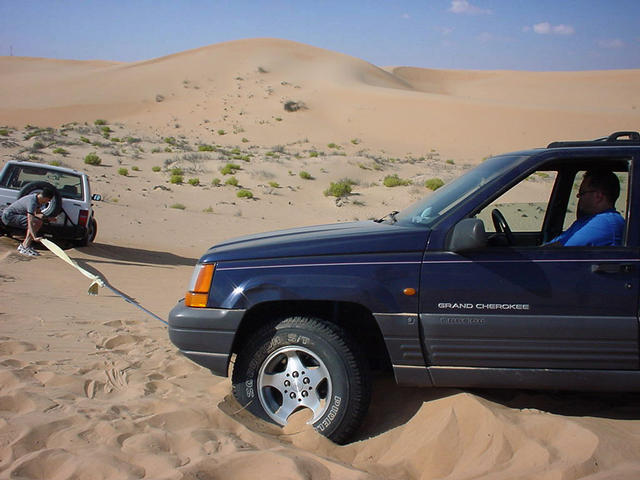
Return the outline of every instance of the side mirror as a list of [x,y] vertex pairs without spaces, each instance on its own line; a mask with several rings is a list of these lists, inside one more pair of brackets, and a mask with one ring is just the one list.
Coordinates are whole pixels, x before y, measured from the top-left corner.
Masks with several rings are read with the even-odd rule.
[[482,220],[474,218],[468,218],[462,220],[456,224],[450,234],[446,243],[446,251],[461,252],[485,247],[487,244],[487,238]]
[[93,194],[91,197],[92,200],[95,201],[101,201],[102,199],[101,195],[99,194]]

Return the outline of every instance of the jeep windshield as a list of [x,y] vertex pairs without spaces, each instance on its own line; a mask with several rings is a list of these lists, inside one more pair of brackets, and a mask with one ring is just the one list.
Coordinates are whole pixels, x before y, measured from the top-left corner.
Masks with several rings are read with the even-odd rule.
[[498,177],[531,155],[518,154],[493,157],[484,162],[460,177],[438,189],[433,194],[410,206],[393,217],[400,224],[415,224],[431,227],[445,214]]

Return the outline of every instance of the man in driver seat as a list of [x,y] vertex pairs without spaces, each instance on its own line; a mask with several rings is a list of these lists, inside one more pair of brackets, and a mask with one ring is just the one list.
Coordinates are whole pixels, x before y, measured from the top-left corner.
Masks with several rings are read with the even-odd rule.
[[577,220],[564,232],[545,244],[547,246],[618,246],[622,243],[625,221],[623,217],[615,210],[614,206],[620,192],[620,186],[618,178],[612,171],[600,169],[586,171],[578,192]]

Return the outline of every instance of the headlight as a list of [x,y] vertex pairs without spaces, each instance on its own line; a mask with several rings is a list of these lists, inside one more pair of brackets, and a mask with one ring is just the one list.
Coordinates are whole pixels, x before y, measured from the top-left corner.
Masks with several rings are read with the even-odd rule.
[[213,275],[215,268],[215,264],[196,264],[189,287],[189,291],[185,294],[185,305],[189,307],[196,307],[201,308],[207,306],[208,298]]

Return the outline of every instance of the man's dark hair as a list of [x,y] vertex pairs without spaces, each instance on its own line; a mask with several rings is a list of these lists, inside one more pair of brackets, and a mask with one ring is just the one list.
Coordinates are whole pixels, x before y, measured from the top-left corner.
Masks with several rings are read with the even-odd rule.
[[620,183],[618,178],[613,171],[605,169],[594,169],[586,172],[584,178],[588,178],[590,187],[601,192],[613,203],[615,203],[619,196],[620,192]]
[[55,193],[53,189],[51,187],[45,186],[42,190],[41,195],[46,198],[51,199],[54,197]]

